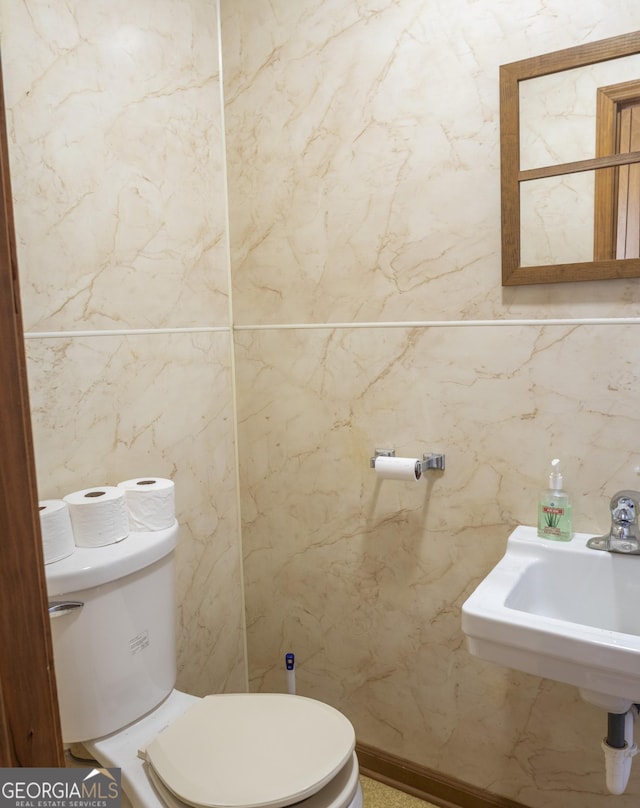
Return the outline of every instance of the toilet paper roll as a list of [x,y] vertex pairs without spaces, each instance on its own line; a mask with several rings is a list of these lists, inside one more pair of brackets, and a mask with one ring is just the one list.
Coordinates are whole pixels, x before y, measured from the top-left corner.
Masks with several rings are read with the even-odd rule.
[[404,481],[415,482],[419,480],[421,476],[421,471],[419,461],[415,458],[393,457],[380,456],[375,458],[375,471],[377,476],[381,479],[400,480]]
[[39,513],[44,556],[44,563],[49,564],[67,557],[75,551],[75,545],[71,521],[67,504],[62,500],[43,500],[39,502]]
[[168,528],[173,525],[175,518],[175,487],[172,480],[153,477],[142,477],[118,483],[118,488],[124,491],[128,510],[129,527],[132,531],[149,532]]
[[127,537],[129,530],[127,509],[124,491],[114,486],[104,486],[85,489],[67,495],[63,498],[69,508],[75,544],[81,547],[98,547],[115,543]]

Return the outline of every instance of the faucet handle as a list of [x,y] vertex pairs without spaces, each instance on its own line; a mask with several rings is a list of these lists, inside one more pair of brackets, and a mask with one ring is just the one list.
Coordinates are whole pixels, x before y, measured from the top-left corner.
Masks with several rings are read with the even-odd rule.
[[640,492],[629,490],[623,490],[616,493],[610,500],[611,522],[609,533],[602,536],[593,537],[587,541],[587,546],[594,549],[627,554],[640,555],[640,531],[638,527],[638,520],[640,516]]
[[629,490],[623,490],[616,493],[611,499],[610,504],[612,523],[631,525],[637,523],[637,518],[640,513],[640,492]]

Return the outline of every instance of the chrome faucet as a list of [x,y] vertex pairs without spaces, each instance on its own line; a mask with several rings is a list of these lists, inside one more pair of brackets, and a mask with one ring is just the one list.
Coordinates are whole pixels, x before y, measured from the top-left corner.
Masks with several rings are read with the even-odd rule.
[[593,549],[604,550],[611,552],[630,554],[640,554],[640,526],[637,521],[640,516],[640,492],[624,490],[616,493],[610,501],[611,519],[611,528],[608,534],[588,540],[587,546]]

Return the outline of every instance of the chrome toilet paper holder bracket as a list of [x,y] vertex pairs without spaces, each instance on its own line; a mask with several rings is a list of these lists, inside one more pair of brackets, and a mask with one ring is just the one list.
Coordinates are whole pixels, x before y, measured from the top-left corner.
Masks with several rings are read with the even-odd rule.
[[[417,469],[420,474],[428,470],[445,470],[445,455],[441,453],[424,453],[422,460],[416,460],[417,465]],[[370,468],[375,468],[375,462],[378,457],[396,457],[395,449],[382,449],[376,448],[374,455],[370,459]]]

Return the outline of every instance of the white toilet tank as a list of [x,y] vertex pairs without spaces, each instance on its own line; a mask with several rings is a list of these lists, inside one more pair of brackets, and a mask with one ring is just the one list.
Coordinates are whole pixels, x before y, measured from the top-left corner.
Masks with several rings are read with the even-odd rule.
[[63,739],[65,743],[81,742],[109,734],[125,726],[154,708],[172,691],[176,679],[174,550],[177,542],[178,523],[167,530],[131,534],[121,542],[97,548],[78,548],[68,557],[45,566],[51,621],[55,666]]

